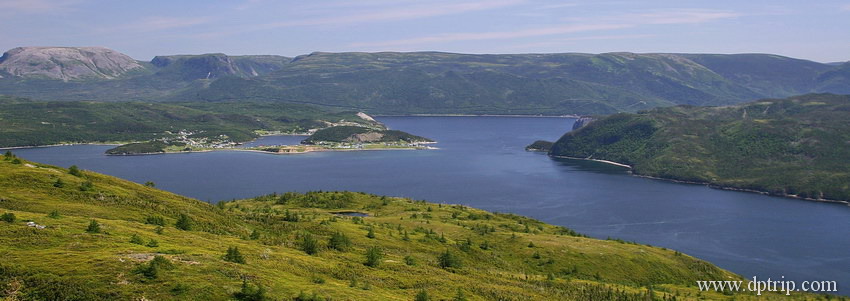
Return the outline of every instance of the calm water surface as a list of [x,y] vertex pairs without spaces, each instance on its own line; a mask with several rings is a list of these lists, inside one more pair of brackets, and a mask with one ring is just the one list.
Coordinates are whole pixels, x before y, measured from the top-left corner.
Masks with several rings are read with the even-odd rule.
[[[550,159],[543,154],[523,151],[524,146],[538,139],[555,140],[572,126],[573,119],[559,118],[457,117],[385,117],[379,119],[391,127],[438,140],[440,150],[410,151],[325,152],[294,155],[276,155],[230,151],[203,153],[113,157],[102,155],[109,146],[84,145],[16,150],[17,154],[30,160],[63,166],[78,165],[83,168],[139,182],[154,181],[158,188],[212,202],[276,192],[319,190],[351,190],[449,203],[459,203],[489,210],[527,215],[553,224],[562,225],[598,238],[613,237],[675,249],[709,261],[746,277],[754,276],[800,280],[836,280],[841,288],[850,282],[850,207],[712,189],[703,186],[679,184],[630,176],[621,168],[594,162]],[[297,143],[304,137],[266,137],[251,144]]]

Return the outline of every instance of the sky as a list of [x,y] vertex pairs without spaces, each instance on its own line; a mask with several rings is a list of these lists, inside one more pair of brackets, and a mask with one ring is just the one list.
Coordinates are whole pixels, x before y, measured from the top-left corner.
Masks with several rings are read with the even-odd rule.
[[265,54],[295,56],[318,51],[335,52],[358,51],[439,51],[465,53],[664,52],[685,53],[769,53],[822,62],[850,61],[850,0],[797,1],[727,0],[701,1],[674,0],[632,1],[476,0],[365,0],[347,1],[195,0],[173,1],[25,0],[0,0],[0,50],[23,46],[104,46],[146,61],[157,55],[219,53],[234,55]]

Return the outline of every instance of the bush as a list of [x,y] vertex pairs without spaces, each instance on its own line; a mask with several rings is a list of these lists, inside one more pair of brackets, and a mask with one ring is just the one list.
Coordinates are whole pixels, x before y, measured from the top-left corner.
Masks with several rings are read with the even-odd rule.
[[226,253],[223,257],[223,260],[230,262],[238,263],[241,264],[245,264],[246,262],[245,258],[244,257],[238,249],[238,247],[229,247]]
[[192,228],[192,222],[188,215],[184,214],[180,214],[180,216],[176,222],[175,225],[176,228],[182,230],[186,231],[190,231]]
[[319,249],[318,241],[314,238],[312,234],[305,232],[302,236],[301,247],[303,251],[309,255],[313,255],[318,253]]
[[81,184],[79,188],[80,191],[90,191],[94,189],[93,183],[90,181],[86,181],[82,183]]
[[351,247],[351,242],[349,238],[344,234],[340,232],[335,232],[331,237],[328,242],[328,247],[340,251],[346,251]]
[[74,176],[81,177],[83,176],[82,171],[75,165],[73,165],[69,167],[69,174],[73,175]]
[[416,295],[414,299],[416,301],[428,301],[431,299],[425,290],[420,290]]
[[64,180],[63,182],[61,178],[59,178],[54,182],[53,186],[57,188],[63,188],[65,185]]
[[368,232],[366,236],[367,238],[374,239],[376,237],[374,231],[373,227],[370,227]]
[[0,215],[0,220],[10,223],[14,223],[16,219],[16,216],[12,213],[7,213],[9,212],[5,213],[1,216]]
[[47,216],[49,218],[51,218],[56,219],[61,217],[60,213],[56,210],[52,210]]
[[11,163],[14,164],[22,164],[22,161],[20,159],[16,158],[12,159]]
[[130,243],[141,245],[145,244],[144,243],[144,240],[139,236],[136,234],[134,234],[131,236]]
[[145,245],[148,247],[154,248],[159,247],[159,245],[158,241],[154,239],[150,239],[148,243]]
[[416,263],[416,262],[415,258],[409,255],[408,255],[404,257],[404,261],[406,265],[410,266],[414,266]]
[[460,268],[461,266],[460,258],[459,258],[447,249],[446,251],[439,255],[438,260],[439,266],[442,268]]
[[145,219],[145,224],[148,224],[160,226],[165,226],[165,221],[164,217],[160,216],[147,216]]
[[144,183],[144,186],[149,187],[155,187],[155,183],[151,181],[148,181]]
[[261,284],[253,285],[248,283],[247,280],[243,280],[243,283],[240,291],[234,294],[234,298],[238,300],[249,301],[259,301],[268,300],[265,289]]
[[364,264],[371,267],[377,267],[380,263],[380,261],[383,256],[382,252],[380,248],[376,246],[375,246],[368,248],[366,252],[366,260]]
[[91,220],[86,230],[87,233],[101,233],[101,228],[99,224],[95,220]]

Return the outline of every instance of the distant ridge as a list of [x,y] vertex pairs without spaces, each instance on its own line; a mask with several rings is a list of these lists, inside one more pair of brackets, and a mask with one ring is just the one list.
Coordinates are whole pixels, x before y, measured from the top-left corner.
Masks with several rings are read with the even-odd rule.
[[[0,94],[48,100],[155,101],[269,101],[317,105],[383,115],[432,114],[519,115],[609,114],[619,112],[632,112],[670,105],[726,105],[770,97],[786,97],[809,93],[850,93],[850,64],[833,65],[769,54],[703,54],[618,52],[597,54],[571,53],[534,54],[466,54],[435,52],[350,52],[340,53],[316,52],[291,58],[271,55],[233,56],[218,54],[157,56],[150,62],[138,62],[111,50],[100,48],[99,53],[110,53],[109,59],[80,59],[87,56],[63,54],[74,48],[51,48],[39,50],[39,55],[19,56],[17,49],[41,49],[32,47],[9,50],[0,65]],[[123,62],[109,65],[100,61]]]

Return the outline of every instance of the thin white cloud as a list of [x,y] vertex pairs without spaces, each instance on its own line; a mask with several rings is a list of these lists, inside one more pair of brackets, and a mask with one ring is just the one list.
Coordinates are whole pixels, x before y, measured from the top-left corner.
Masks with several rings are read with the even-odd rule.
[[22,13],[31,14],[37,13],[41,14],[46,13],[53,13],[70,10],[69,9],[80,1],[74,0],[0,0],[0,14],[18,14]]
[[734,12],[702,9],[680,9],[676,10],[651,11],[625,14],[607,17],[587,18],[576,18],[570,19],[570,25],[556,25],[547,27],[498,32],[462,33],[449,33],[412,38],[386,41],[359,43],[350,44],[350,46],[363,48],[378,47],[388,47],[415,44],[426,44],[465,41],[503,39],[509,39],[542,36],[558,35],[592,31],[614,30],[649,25],[694,24],[741,16],[742,15]]
[[184,18],[162,17],[150,17],[136,23],[128,25],[124,29],[140,31],[156,31],[188,27],[210,23],[211,18],[207,17]]
[[625,24],[596,24],[594,25],[565,25],[527,29],[512,31],[470,33],[455,33],[436,35],[407,39],[377,42],[359,43],[350,44],[353,47],[388,47],[418,44],[441,43],[459,41],[466,41],[520,38],[575,33],[593,31],[619,29],[632,26]]
[[556,39],[552,39],[541,42],[513,45],[506,48],[507,49],[522,49],[535,48],[559,46],[574,44],[570,42],[594,40],[616,40],[639,39],[648,38],[658,36],[653,34],[632,34],[628,35],[606,35],[588,36]]
[[417,19],[438,16],[458,14],[467,12],[493,9],[520,4],[528,0],[493,0],[487,1],[434,4],[427,4],[380,10],[362,13],[353,13],[337,16],[277,22],[262,24],[246,30],[261,30],[290,27],[307,26],[338,25],[343,25]]
[[846,4],[842,6],[839,8],[843,11],[850,11],[850,4]]

